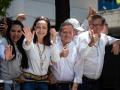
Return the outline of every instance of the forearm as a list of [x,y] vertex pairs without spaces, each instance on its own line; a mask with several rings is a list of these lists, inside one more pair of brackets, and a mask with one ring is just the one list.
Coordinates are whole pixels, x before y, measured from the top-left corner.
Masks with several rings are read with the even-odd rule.
[[72,90],[78,90],[78,88],[79,84],[77,83],[73,83],[72,88]]

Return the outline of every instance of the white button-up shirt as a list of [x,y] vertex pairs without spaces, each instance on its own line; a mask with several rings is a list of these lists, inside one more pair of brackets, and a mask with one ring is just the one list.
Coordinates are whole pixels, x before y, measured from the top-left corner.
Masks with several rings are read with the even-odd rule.
[[111,44],[115,41],[118,40],[114,38],[107,35],[101,33],[101,35],[100,39],[96,42],[94,46],[90,47],[88,45],[89,41],[90,43],[89,35],[88,31],[86,32],[85,32],[79,35],[78,45],[79,49],[79,51],[83,53],[84,65],[84,75],[89,78],[94,79],[98,79],[100,76],[102,71],[104,60],[105,51],[105,47],[107,44]]
[[[56,63],[51,66],[51,70],[54,76],[57,81],[66,81],[71,82],[73,81],[77,83],[82,83],[83,67],[83,63],[82,61],[78,61],[77,49],[75,43],[71,41],[72,42],[68,43],[67,48],[69,49],[69,53],[67,57],[60,57],[60,52],[62,51],[63,47],[61,40],[60,39],[58,43],[56,43],[57,51],[57,53],[59,57],[56,59],[58,59],[57,62],[58,63]],[[78,68],[78,66],[79,65],[81,65],[81,68]],[[80,72],[78,72],[78,70],[79,69]]]
[[25,72],[27,72],[31,73],[35,75],[46,75],[48,72],[48,68],[50,64],[51,60],[55,61],[57,57],[54,47],[54,45],[52,46],[45,46],[45,48],[43,44],[38,44],[31,42],[28,46],[25,42],[27,41],[25,39],[23,43],[23,48],[24,48],[27,54],[29,61],[28,60],[29,66],[29,68],[28,69],[24,69]]

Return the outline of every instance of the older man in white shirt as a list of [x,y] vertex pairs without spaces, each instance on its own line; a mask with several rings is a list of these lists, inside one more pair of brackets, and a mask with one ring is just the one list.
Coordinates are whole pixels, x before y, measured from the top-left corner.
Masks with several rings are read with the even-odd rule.
[[104,60],[105,50],[105,46],[108,44],[115,44],[112,46],[117,48],[113,48],[117,50],[114,50],[118,53],[117,49],[119,46],[120,42],[119,40],[102,33],[101,32],[102,28],[103,30],[104,21],[103,17],[99,15],[95,15],[91,17],[91,19],[90,30],[81,34],[80,34],[78,42],[79,43],[78,47],[79,46],[80,53],[81,51],[82,50],[84,62],[84,74],[83,83],[81,87],[80,85],[80,90],[100,90],[99,86],[99,82],[98,84],[97,79],[99,79],[100,76],[102,71]]
[[[51,70],[53,75],[56,82],[53,84],[51,90],[70,90],[70,84],[72,84],[72,82],[78,83],[82,83],[83,67],[83,61],[80,60],[78,61],[77,49],[75,43],[72,41],[74,36],[74,29],[72,25],[73,24],[67,23],[69,22],[65,22],[61,25],[60,30],[60,39],[57,44],[56,42],[57,52],[59,56],[58,59],[59,59],[57,63],[53,64],[52,63]],[[79,71],[81,72],[77,72],[78,70],[78,62],[81,67]],[[81,57],[80,55],[79,58]]]

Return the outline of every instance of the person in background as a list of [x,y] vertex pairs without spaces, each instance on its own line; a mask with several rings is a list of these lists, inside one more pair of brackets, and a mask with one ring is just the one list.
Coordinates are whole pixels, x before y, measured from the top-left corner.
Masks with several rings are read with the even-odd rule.
[[50,31],[50,35],[51,43],[57,43],[58,39],[59,36],[57,31],[56,31],[55,27],[52,27],[51,25]]
[[80,25],[79,21],[75,18],[70,18],[66,20],[63,22],[67,22],[72,24],[74,28],[74,35],[76,35],[80,34],[80,33],[85,31]]
[[57,49],[54,49],[54,45],[55,44],[51,45],[50,34],[50,23],[49,19],[43,16],[39,16],[41,17],[37,17],[36,20],[35,20],[31,31],[30,28],[25,28],[23,34],[25,37],[25,39],[23,43],[23,47],[25,50],[29,59],[29,67],[28,69],[24,69],[23,71],[23,75],[26,80],[23,84],[22,86],[22,90],[48,90],[48,79],[49,71],[48,71],[50,63],[52,62],[52,63],[54,62],[55,64],[57,56],[55,50]]
[[4,90],[11,90],[15,89],[16,90],[20,90],[20,86],[19,83],[18,83],[14,80],[20,76],[22,72],[21,67],[22,69],[24,68],[28,68],[28,66],[27,57],[25,52],[23,48],[22,49],[22,44],[24,37],[22,34],[23,28],[24,27],[22,23],[20,21],[14,20],[16,21],[12,21],[11,25],[8,29],[6,33],[6,38],[8,43],[7,47],[6,45],[4,45],[5,49],[4,52],[4,56],[5,56],[3,61],[1,61],[0,66],[1,66],[0,69],[1,74],[0,75],[1,79],[4,80]]
[[16,20],[20,20],[18,21],[22,22],[26,20],[26,17],[27,15],[23,13],[18,13],[20,14],[17,14]]

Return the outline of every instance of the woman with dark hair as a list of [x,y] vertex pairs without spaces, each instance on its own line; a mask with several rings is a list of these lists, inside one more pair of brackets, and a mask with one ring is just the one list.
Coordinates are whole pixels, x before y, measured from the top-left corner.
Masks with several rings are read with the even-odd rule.
[[37,90],[48,90],[48,70],[51,60],[56,60],[55,56],[56,58],[55,52],[54,45],[51,45],[50,34],[50,22],[48,18],[42,16],[37,18],[36,19],[33,25],[32,30],[28,29],[30,28],[25,28],[23,33],[25,37],[25,39],[23,43],[23,46],[26,51],[27,55],[29,59],[29,67],[28,69],[24,69],[24,74],[23,72],[24,77],[28,80],[23,84],[23,90],[36,90],[37,87]]
[[20,87],[18,83],[14,83],[13,82],[17,77],[19,77],[22,72],[22,70],[20,69],[27,68],[28,68],[27,58],[26,53],[25,54],[23,47],[22,49],[22,44],[24,37],[22,34],[23,29],[23,25],[20,21],[14,20],[16,21],[12,21],[12,23],[10,27],[7,31],[6,34],[7,37],[6,38],[8,42],[9,45],[6,47],[5,52],[5,61],[4,59],[1,63],[1,67],[0,69],[1,73],[1,76],[0,74],[2,81],[3,79],[5,83],[4,86],[4,90],[13,90],[13,88],[14,84],[15,84],[15,90],[20,90]]

